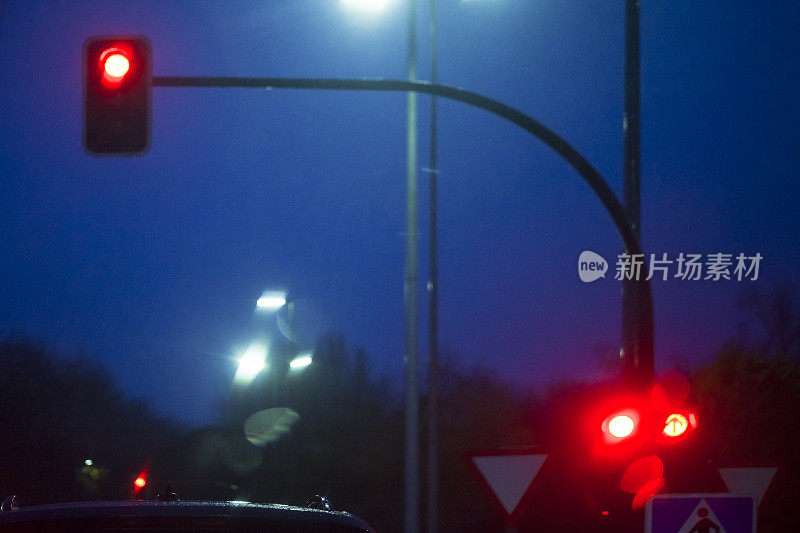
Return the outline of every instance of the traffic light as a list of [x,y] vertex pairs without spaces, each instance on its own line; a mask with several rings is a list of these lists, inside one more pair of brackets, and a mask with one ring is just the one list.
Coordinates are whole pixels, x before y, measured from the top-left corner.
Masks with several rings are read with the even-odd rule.
[[685,408],[660,409],[643,400],[631,402],[624,408],[605,409],[603,418],[595,417],[595,423],[600,431],[599,438],[595,439],[597,451],[602,454],[614,453],[620,455],[635,453],[642,449],[677,444],[688,439],[698,426],[697,416],[693,410]]
[[133,479],[131,492],[132,498],[136,499],[140,498],[143,490],[147,484],[147,469],[143,470]]
[[[648,394],[612,393],[598,403],[593,412],[594,457],[595,467],[606,474],[604,490],[619,490],[633,496],[629,504],[632,510],[641,509],[651,497],[666,487],[672,490],[694,475],[693,446],[691,438],[698,426],[698,418],[694,410],[685,407],[689,392],[688,380],[674,373],[659,376]],[[608,500],[613,501],[613,493],[609,493]]]
[[84,46],[84,146],[87,151],[96,154],[134,154],[144,152],[149,145],[151,94],[151,55],[149,41],[140,37],[110,37],[91,37]]

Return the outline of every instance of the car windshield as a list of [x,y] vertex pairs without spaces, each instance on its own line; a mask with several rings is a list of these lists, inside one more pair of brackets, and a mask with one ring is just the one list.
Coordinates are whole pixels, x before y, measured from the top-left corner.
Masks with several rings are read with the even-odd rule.
[[800,460],[800,231],[800,140],[798,3],[538,0],[128,0],[7,0],[0,3],[0,421],[0,499],[15,495],[20,507],[69,502],[170,499],[272,503],[347,511],[382,531],[519,531],[678,530],[756,522],[763,531],[800,530],[796,482]]

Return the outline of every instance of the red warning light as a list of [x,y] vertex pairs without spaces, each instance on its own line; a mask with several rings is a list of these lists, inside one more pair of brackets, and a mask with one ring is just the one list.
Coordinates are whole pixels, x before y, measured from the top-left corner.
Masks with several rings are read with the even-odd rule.
[[142,476],[140,476],[135,479],[134,483],[135,487],[139,489],[143,488],[146,484],[146,479]]
[[636,432],[639,421],[639,416],[637,412],[633,410],[617,411],[603,420],[602,429],[605,441],[610,444],[621,441],[630,437]]
[[686,416],[679,413],[673,413],[668,416],[665,422],[665,426],[663,430],[663,434],[668,437],[677,437],[685,433],[688,428],[690,423]]
[[614,437],[623,438],[628,436],[633,432],[634,426],[633,420],[630,416],[624,415],[618,415],[610,420],[608,426],[609,431]]
[[111,84],[118,84],[122,82],[131,67],[129,58],[122,50],[116,47],[110,47],[103,51],[99,57],[100,66],[103,73],[103,80]]

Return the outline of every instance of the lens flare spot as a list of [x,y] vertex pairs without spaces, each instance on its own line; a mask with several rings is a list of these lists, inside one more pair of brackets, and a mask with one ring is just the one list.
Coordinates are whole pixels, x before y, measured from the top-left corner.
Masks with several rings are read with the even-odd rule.
[[620,488],[624,491],[633,494],[635,494],[652,482],[663,477],[664,469],[663,463],[658,456],[653,455],[641,458],[629,464],[623,474],[620,484]]
[[662,490],[665,484],[666,480],[663,478],[654,479],[647,483],[636,493],[632,502],[632,509],[639,509],[644,507],[650,499],[651,499]]

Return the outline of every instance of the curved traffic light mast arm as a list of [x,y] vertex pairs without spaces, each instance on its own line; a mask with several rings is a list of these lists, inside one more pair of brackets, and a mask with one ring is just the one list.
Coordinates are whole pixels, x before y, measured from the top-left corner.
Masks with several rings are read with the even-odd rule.
[[[610,215],[620,234],[627,251],[631,254],[643,254],[642,248],[622,205],[607,183],[593,166],[574,148],[563,139],[542,124],[518,110],[480,94],[450,86],[421,81],[409,81],[378,79],[279,78],[203,77],[177,77],[153,76],[153,86],[174,87],[263,88],[386,91],[406,92],[411,91],[438,96],[465,103],[483,109],[515,124],[541,140],[554,150],[580,174],[599,198]],[[643,313],[635,359],[640,367],[652,369],[654,343],[652,294],[649,282],[642,279]],[[645,381],[652,379],[652,375],[638,375],[638,379]]]

